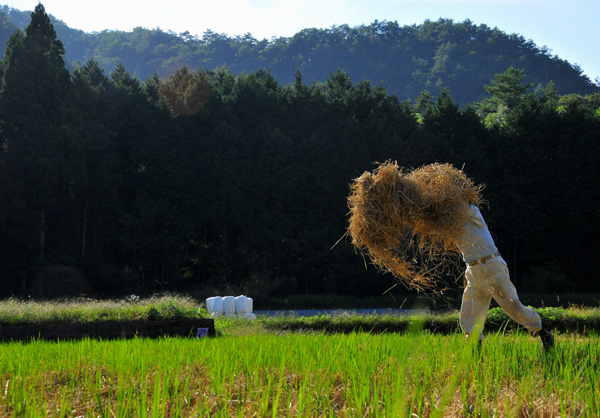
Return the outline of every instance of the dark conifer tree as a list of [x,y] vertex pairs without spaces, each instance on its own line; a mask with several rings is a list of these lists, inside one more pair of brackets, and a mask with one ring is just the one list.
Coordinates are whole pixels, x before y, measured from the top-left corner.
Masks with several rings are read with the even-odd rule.
[[[24,32],[18,31],[13,34],[8,42],[3,61],[2,93],[0,97],[0,116],[5,154],[6,171],[9,178],[12,197],[10,206],[5,209],[15,216],[11,220],[18,224],[19,235],[15,238],[17,243],[27,248],[28,257],[36,256],[38,262],[44,263],[51,243],[58,247],[71,231],[65,230],[63,224],[59,230],[53,222],[57,221],[69,211],[71,198],[86,182],[83,164],[85,157],[79,134],[80,120],[74,106],[74,90],[63,59],[65,51],[42,5],[38,4],[31,16],[31,22]],[[23,260],[22,264],[27,265],[29,261]]]
[[121,173],[116,169],[118,163],[110,128],[114,126],[114,93],[108,77],[95,61],[91,61],[73,73],[73,83],[78,93],[78,108],[83,118],[82,135],[86,153],[86,175],[89,180],[80,197],[81,220],[80,256],[88,268],[86,274],[96,275],[100,269],[92,260],[100,260],[104,255],[103,249],[109,239],[115,235],[115,225],[110,221],[117,206],[117,191],[121,181]]

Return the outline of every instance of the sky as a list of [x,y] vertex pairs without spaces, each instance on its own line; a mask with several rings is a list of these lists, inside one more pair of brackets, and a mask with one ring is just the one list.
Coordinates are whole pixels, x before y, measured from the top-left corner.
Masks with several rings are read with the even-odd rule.
[[[422,23],[427,19],[434,21],[445,17],[459,23],[469,18],[474,24],[495,27],[509,34],[516,33],[533,42],[539,47],[547,47],[552,55],[556,55],[572,64],[577,64],[591,80],[600,82],[600,0],[331,0],[104,0],[100,1],[78,0],[42,0],[46,12],[65,22],[70,27],[88,32],[117,29],[130,32],[134,27],[156,28],[177,33],[187,32],[200,36],[207,30],[232,36],[250,34],[260,40],[283,36],[287,37],[307,28],[328,28],[345,24],[352,26],[367,25],[375,21],[395,21],[402,26]],[[40,0],[0,0],[0,5],[6,5],[21,10],[33,10]]]

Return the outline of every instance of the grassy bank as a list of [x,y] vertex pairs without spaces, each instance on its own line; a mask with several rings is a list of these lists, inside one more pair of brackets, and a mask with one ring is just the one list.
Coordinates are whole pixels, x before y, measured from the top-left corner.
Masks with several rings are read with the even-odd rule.
[[[215,326],[218,335],[257,333],[324,333],[328,334],[341,333],[364,332],[373,334],[388,333],[424,332],[435,334],[447,334],[460,333],[459,320],[459,315],[457,311],[436,314],[396,316],[397,315],[325,315],[308,317],[288,316],[279,316],[259,317],[254,321],[249,321],[245,319],[230,319],[223,317],[216,317]],[[592,333],[600,333],[600,309],[596,308],[586,309],[573,307],[568,309],[558,308],[541,308],[537,310],[541,317],[545,327],[559,333],[569,333],[583,335],[588,335]],[[505,311],[500,308],[494,308],[489,311],[485,325],[486,334],[498,332],[512,333],[523,329],[508,317]]]
[[[178,295],[168,295],[143,299],[132,297],[119,300],[97,300],[83,299],[59,301],[26,301],[11,299],[0,301],[0,326],[21,325],[42,325],[52,323],[111,321],[188,319],[208,316],[201,303],[190,297]],[[416,316],[374,315],[346,315],[307,317],[282,316],[260,317],[256,321],[263,330],[270,331],[348,333],[354,331],[377,333],[386,332],[401,332],[417,330],[446,334],[458,331],[458,310],[447,310],[442,312]],[[585,334],[593,330],[600,331],[600,307],[590,308],[572,305],[568,308],[548,307],[537,309],[546,327],[561,332],[573,332]],[[486,330],[491,331],[506,330],[511,331],[519,328],[501,308],[491,308],[486,321]],[[244,320],[234,321],[218,316],[216,325],[228,328],[245,327]]]
[[[411,292],[406,293],[392,291],[384,295],[360,297],[334,294],[311,294],[289,295],[278,297],[270,297],[266,295],[250,294],[244,293],[253,298],[255,310],[268,310],[321,309],[362,309],[381,308],[428,309],[438,312],[460,309],[462,293],[457,290],[443,295],[428,295]],[[547,294],[535,293],[519,293],[520,300],[526,305],[543,308],[548,307],[556,307],[567,308],[573,306],[589,308],[600,307],[600,293],[551,293]],[[212,289],[200,293],[196,295],[199,300],[205,300],[205,295],[232,294],[225,292],[225,293]]]
[[[413,316],[372,315],[360,316],[344,316],[290,317],[273,317],[261,318],[260,321],[266,329],[288,331],[320,331],[333,333],[338,332],[346,333],[354,331],[359,331],[376,333],[387,332],[404,332],[414,330],[423,330],[431,332],[447,334],[459,331],[458,312],[454,311],[445,313]],[[561,308],[541,308],[537,309],[545,327],[560,332],[570,332],[587,334],[592,331],[600,331],[600,308],[585,309],[573,307],[565,309]],[[494,308],[489,311],[486,321],[485,327],[488,332],[493,332],[501,330],[512,331],[516,330],[520,327],[509,318],[505,311],[500,308]]]
[[21,325],[34,325],[38,324],[80,322],[112,321],[151,320],[162,320],[192,318],[197,318],[207,316],[206,311],[198,309],[199,305],[194,299],[185,296],[170,295],[141,299],[135,296],[119,300],[104,300],[80,299],[49,301],[34,301],[11,299],[0,301],[0,326]]

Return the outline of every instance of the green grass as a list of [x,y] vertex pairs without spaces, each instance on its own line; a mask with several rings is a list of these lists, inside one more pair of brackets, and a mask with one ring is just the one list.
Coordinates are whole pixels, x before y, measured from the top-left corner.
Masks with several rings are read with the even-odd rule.
[[[434,311],[460,309],[462,294],[461,288],[446,292],[442,295],[426,294],[419,295],[412,292],[389,293],[377,296],[354,296],[334,294],[304,294],[273,297],[255,292],[248,293],[247,289],[239,289],[232,292],[238,294],[245,294],[253,298],[255,309],[268,310],[274,310],[285,309],[289,310],[300,309],[334,309],[338,308],[353,309],[386,308],[428,308]],[[525,305],[539,307],[554,307],[567,308],[573,306],[578,306],[588,308],[600,308],[600,293],[555,293],[547,294],[519,292],[519,298]],[[205,289],[194,293],[200,301],[205,299],[208,295],[231,294],[232,290],[216,289]]]
[[[41,325],[51,323],[175,319],[208,317],[206,310],[197,308],[202,304],[189,296],[177,295],[164,296],[141,299],[134,296],[120,300],[100,300],[84,299],[57,301],[27,301],[12,299],[0,301],[0,326],[21,325]],[[416,328],[436,333],[451,333],[458,330],[458,311],[452,311],[414,316],[377,315],[346,315],[307,317],[280,316],[259,318],[262,327],[275,331],[321,331],[335,333],[348,333],[354,331],[361,331],[374,333],[389,332],[404,332]],[[600,308],[587,308],[572,306],[568,308],[549,307],[537,309],[546,328],[564,332],[588,333],[592,331],[600,332]],[[518,325],[512,322],[502,308],[494,308],[489,311],[486,323],[486,330],[491,331],[518,329]]]
[[[320,331],[334,333],[346,333],[354,331],[359,331],[375,333],[388,332],[403,332],[415,329],[424,330],[429,332],[446,334],[459,331],[458,314],[457,310],[438,314],[397,316],[393,315],[347,315],[331,316],[327,315],[308,317],[280,316],[264,317],[258,320],[269,330],[294,331]],[[585,309],[577,307],[565,308],[538,308],[537,310],[546,328],[557,331],[586,334],[590,332],[600,332],[600,309],[596,308]],[[501,330],[514,331],[519,329],[518,324],[511,320],[502,308],[494,308],[489,311],[485,325],[486,331],[497,331]]]
[[101,300],[83,299],[59,301],[26,301],[15,299],[11,299],[0,301],[0,326],[73,322],[116,321],[195,318],[207,316],[206,311],[198,309],[199,304],[190,297],[169,295],[142,299],[133,296],[122,300]]
[[85,416],[92,417],[167,417],[186,416],[239,417],[324,417],[557,416],[597,416],[600,412],[600,391],[597,380],[600,337],[594,335],[587,337],[559,335],[555,351],[544,355],[539,341],[519,333],[489,335],[481,348],[466,346],[461,334],[439,335],[419,332],[370,334],[272,333],[265,330],[258,322],[237,326],[221,327],[222,337],[201,340],[176,338],[107,341],[85,340],[55,343],[38,341],[0,345],[0,416],[39,417]]
[[[51,323],[176,319],[208,317],[206,310],[197,308],[203,304],[188,296],[180,295],[167,295],[143,299],[134,296],[119,300],[102,300],[82,299],[58,301],[27,301],[12,299],[0,301],[0,326],[21,325],[41,325]],[[351,315],[304,317],[277,316],[260,318],[259,322],[267,328],[276,331],[309,331],[342,332],[361,331],[377,333],[382,332],[402,332],[417,328],[436,333],[450,333],[458,330],[458,314],[456,310],[446,312],[415,316],[373,315]],[[572,306],[568,308],[549,307],[537,309],[546,327],[563,332],[587,333],[591,331],[600,331],[600,308],[587,308]],[[513,330],[519,327],[499,308],[494,308],[489,311],[485,329],[492,331],[503,329]]]
[[[403,417],[600,416],[600,387],[597,383],[600,337],[592,326],[600,315],[597,309],[566,308],[542,308],[537,311],[556,331],[557,348],[545,354],[538,339],[518,330],[501,309],[492,309],[487,319],[488,335],[481,347],[467,346],[457,326],[457,312],[411,317],[341,315],[337,317],[236,319],[220,317],[214,321],[218,337],[201,339],[175,338],[114,340],[34,341],[0,343],[0,417],[178,417],[191,416],[232,417]],[[6,301],[0,304],[0,318],[9,323],[40,323],[47,321],[153,318],[198,314],[196,301],[185,298],[169,296],[145,300],[44,302]],[[577,332],[561,332],[561,328],[574,328]]]

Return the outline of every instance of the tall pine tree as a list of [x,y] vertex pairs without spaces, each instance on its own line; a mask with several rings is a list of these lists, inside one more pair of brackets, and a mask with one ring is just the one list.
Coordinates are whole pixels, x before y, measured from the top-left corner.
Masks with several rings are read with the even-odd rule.
[[495,75],[495,78],[491,80],[491,84],[483,86],[486,91],[492,95],[492,96],[482,101],[479,106],[479,112],[481,116],[485,117],[485,121],[488,126],[502,125],[508,113],[520,103],[528,90],[532,87],[532,83],[523,84],[525,76],[524,70],[520,70],[510,66],[504,73]]
[[[74,106],[74,91],[63,57],[65,51],[43,6],[39,3],[31,15],[31,21],[25,31],[16,31],[8,41],[2,65],[2,88],[0,98],[0,119],[6,171],[12,198],[5,210],[11,212],[16,231],[21,232],[15,239],[27,249],[29,255],[43,264],[47,251],[47,240],[52,231],[49,222],[50,218],[58,220],[68,208],[72,196],[85,181],[84,162],[85,157],[79,133],[80,120]],[[24,266],[30,262],[23,260]]]

